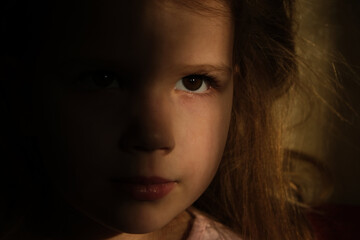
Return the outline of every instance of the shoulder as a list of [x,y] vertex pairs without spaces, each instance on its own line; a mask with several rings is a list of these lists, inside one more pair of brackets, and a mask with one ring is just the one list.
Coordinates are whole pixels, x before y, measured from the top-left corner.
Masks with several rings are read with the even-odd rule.
[[242,240],[241,238],[227,227],[220,223],[212,219],[204,213],[192,207],[187,210],[193,217],[193,223],[187,240]]

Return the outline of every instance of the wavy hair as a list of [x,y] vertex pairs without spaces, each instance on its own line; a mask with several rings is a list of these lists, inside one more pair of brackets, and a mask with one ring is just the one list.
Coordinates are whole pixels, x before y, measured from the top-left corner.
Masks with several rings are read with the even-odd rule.
[[294,10],[295,0],[276,0],[272,1],[264,0],[230,0],[235,25],[234,66],[234,92],[232,118],[226,148],[218,172],[209,188],[195,204],[197,208],[201,209],[240,234],[245,239],[312,239],[313,235],[303,210],[300,206],[292,187],[293,183],[287,174],[289,170],[285,156],[286,151],[281,144],[281,129],[276,123],[273,108],[277,99],[283,95],[293,86],[299,82],[297,60],[295,51]]
[[[225,151],[217,173],[206,192],[195,202],[194,206],[203,211],[241,235],[245,239],[281,239],[302,240],[314,238],[311,231],[303,210],[296,202],[295,194],[291,189],[291,181],[286,174],[288,170],[284,155],[284,150],[281,144],[281,133],[275,119],[273,108],[275,101],[284,94],[299,81],[297,61],[294,40],[295,36],[294,27],[294,0],[217,0],[229,4],[235,27],[233,60],[234,84],[234,93],[231,123]],[[29,165],[19,172],[26,177],[14,179],[13,186],[9,186],[4,190],[10,193],[14,193],[13,189],[23,185],[27,176],[38,178],[34,183],[41,183],[41,176],[36,174],[37,169]],[[9,200],[0,204],[6,207],[8,215],[21,216],[24,209],[17,207],[20,203],[10,200],[27,194],[24,188],[24,195],[9,194]],[[11,151],[26,148],[27,145],[9,146],[13,143],[20,142],[10,130],[1,134],[14,140],[6,146],[4,141],[2,146],[8,154],[7,158],[11,159]],[[200,8],[204,7],[203,1],[180,1],[192,8]],[[21,153],[13,163],[15,169],[25,162],[18,159],[29,157]],[[13,32],[16,27],[7,27],[3,32],[18,34]],[[27,89],[22,85],[24,96],[19,102],[23,102],[27,95]],[[2,218],[0,224],[4,223],[11,218],[5,214]],[[8,227],[15,226],[17,221],[14,216]],[[25,45],[24,49],[16,48],[18,55],[27,50]],[[2,87],[2,95],[6,95],[4,89],[8,87],[5,82]],[[8,73],[2,76],[10,76],[9,68],[0,70]],[[2,176],[6,179],[11,174],[5,172]],[[31,174],[24,174],[30,169],[34,169]],[[41,186],[37,192],[42,193]],[[13,47],[18,43],[12,42]],[[10,121],[5,124],[14,124]],[[33,189],[27,191],[33,193]]]

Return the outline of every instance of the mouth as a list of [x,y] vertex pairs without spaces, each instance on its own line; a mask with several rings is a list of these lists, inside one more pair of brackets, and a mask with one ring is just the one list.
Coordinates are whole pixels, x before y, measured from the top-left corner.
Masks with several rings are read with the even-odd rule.
[[131,199],[139,201],[152,201],[159,200],[163,198],[167,195],[174,189],[178,182],[174,180],[171,180],[156,176],[149,177],[137,176],[135,177],[130,177],[114,179],[113,182],[116,188],[123,192],[127,194]]
[[124,183],[129,184],[160,184],[172,182],[176,182],[175,180],[171,180],[156,176],[148,177],[140,176],[136,176],[134,177],[126,177],[115,179],[114,179],[115,181]]

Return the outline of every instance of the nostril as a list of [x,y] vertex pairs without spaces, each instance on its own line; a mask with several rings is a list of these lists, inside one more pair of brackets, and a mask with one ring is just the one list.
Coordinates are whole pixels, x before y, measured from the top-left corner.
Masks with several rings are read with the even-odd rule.
[[120,149],[124,152],[130,152],[134,153],[139,152],[145,152],[147,153],[157,151],[161,151],[167,153],[171,151],[174,147],[174,139],[170,136],[151,135],[151,136],[144,134],[139,134],[135,136],[132,136],[132,138],[124,138],[123,136],[122,140],[120,140],[119,144]]
[[141,146],[134,146],[133,148],[138,151],[140,151],[149,152],[155,150],[153,148]]
[[147,144],[149,145],[139,145],[133,146],[133,150],[143,152],[150,152],[160,150],[167,152],[171,150],[171,149],[170,145],[169,147],[163,146],[162,148],[160,145],[156,145],[156,144],[151,145]]
[[160,151],[166,154],[170,152],[174,148],[175,144],[174,138],[170,124],[166,121],[166,119],[150,117],[147,114],[146,118],[141,115],[133,118],[130,124],[124,128],[124,130],[121,134],[118,142],[119,146],[124,152],[138,153],[147,153],[151,152]]

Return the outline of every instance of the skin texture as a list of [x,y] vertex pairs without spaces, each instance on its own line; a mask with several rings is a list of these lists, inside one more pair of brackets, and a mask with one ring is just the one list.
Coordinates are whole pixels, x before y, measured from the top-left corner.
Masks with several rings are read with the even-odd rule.
[[[78,212],[71,221],[80,222],[91,236],[88,229],[102,229],[108,239],[156,239],[170,229],[172,234],[164,234],[170,239],[181,239],[191,219],[185,210],[204,192],[217,171],[226,142],[230,120],[233,94],[232,65],[233,27],[229,17],[197,12],[171,2],[145,1],[138,5],[129,1],[95,1],[85,10],[73,15],[67,14],[68,22],[58,21],[47,38],[45,46],[39,58],[39,79],[38,96],[42,96],[39,102],[39,109],[44,109],[44,114],[36,117],[36,133],[40,139],[40,149],[57,195]],[[139,176],[157,176],[176,181],[175,188],[162,199],[154,201],[141,201],[133,200],[114,186],[113,178]],[[121,86],[115,81],[106,87],[97,87],[90,76],[80,83],[77,75],[98,69],[108,71],[121,81]],[[181,78],[192,74],[206,74],[214,76],[218,82],[218,88],[205,83],[194,93],[185,87]],[[81,230],[70,229],[67,238],[85,237]],[[66,9],[66,3],[60,3],[59,9]],[[58,15],[65,14],[59,10]]]

